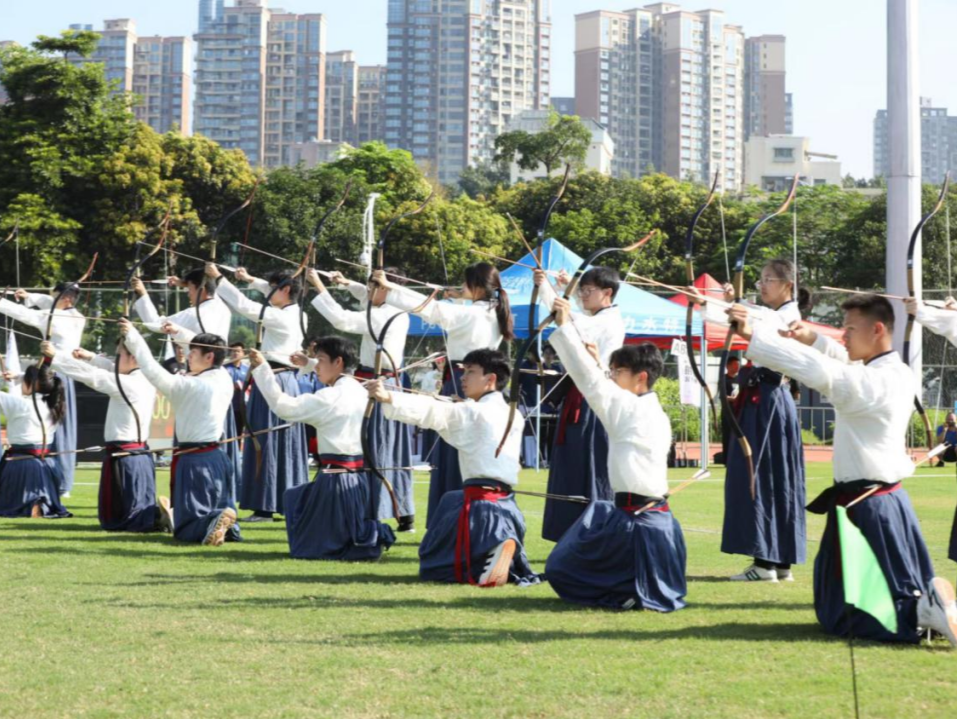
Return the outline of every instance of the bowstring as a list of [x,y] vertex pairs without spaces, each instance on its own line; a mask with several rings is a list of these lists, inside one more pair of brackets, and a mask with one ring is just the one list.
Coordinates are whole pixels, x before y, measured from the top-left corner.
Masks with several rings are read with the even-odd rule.
[[722,241],[726,274],[726,282],[731,282],[731,276],[727,238],[725,216],[722,199],[723,193],[718,195],[718,202],[720,218]]
[[[945,206],[945,231],[947,266],[947,284],[948,296],[953,296],[952,258],[951,257],[951,241],[950,220],[949,201]],[[949,342],[945,340],[943,343],[943,347],[941,359],[941,368],[937,399],[935,408],[939,416],[943,391],[946,368],[946,355]]]

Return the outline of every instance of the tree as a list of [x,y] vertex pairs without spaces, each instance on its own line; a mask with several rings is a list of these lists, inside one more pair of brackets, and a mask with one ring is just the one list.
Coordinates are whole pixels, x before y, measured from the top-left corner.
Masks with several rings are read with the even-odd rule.
[[473,166],[467,167],[460,175],[457,185],[449,189],[456,195],[463,193],[472,199],[484,199],[490,196],[496,189],[508,187],[510,182],[510,174],[508,166],[502,162],[483,162]]
[[496,161],[507,163],[515,161],[522,170],[535,171],[543,165],[549,178],[554,170],[568,162],[577,168],[583,164],[592,139],[591,133],[578,116],[562,116],[552,109],[542,130],[536,133],[531,133],[521,130],[504,133],[498,136],[495,141]]

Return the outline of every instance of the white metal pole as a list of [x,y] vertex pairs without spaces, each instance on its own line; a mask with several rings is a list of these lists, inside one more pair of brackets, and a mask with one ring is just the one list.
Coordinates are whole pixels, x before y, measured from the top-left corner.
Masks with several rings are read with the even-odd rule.
[[[701,388],[700,407],[701,445],[701,452],[700,469],[706,469],[709,465],[710,428],[707,397],[704,386]],[[708,382],[708,351],[704,318],[702,316],[700,342],[700,363],[703,378]],[[693,361],[693,347],[689,347],[690,357]]]
[[[887,181],[887,212],[886,285],[888,293],[902,295],[907,294],[906,257],[910,234],[919,221],[921,212],[921,153],[918,44],[918,0],[888,0],[887,13],[888,72],[887,93],[888,133],[890,165]],[[920,326],[915,323],[911,340],[911,367],[917,379],[922,375],[922,346]],[[902,303],[895,303],[896,322],[895,347],[902,350],[906,316]],[[915,293],[920,296],[922,287],[921,274],[921,244],[919,239],[915,256]]]
[[[542,442],[541,411],[542,393],[541,376],[539,376],[536,385],[536,413],[535,422],[536,426],[535,435],[536,448],[535,461],[535,468],[537,473],[541,468],[540,464],[542,449]],[[542,341],[542,334],[540,332],[537,338],[537,348],[539,365],[543,362]]]

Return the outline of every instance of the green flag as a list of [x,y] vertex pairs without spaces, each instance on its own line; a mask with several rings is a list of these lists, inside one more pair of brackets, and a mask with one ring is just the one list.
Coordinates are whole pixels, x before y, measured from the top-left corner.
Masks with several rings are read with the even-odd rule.
[[841,555],[845,602],[874,617],[891,633],[897,633],[898,627],[896,608],[886,579],[874,553],[864,536],[848,517],[846,507],[836,506]]

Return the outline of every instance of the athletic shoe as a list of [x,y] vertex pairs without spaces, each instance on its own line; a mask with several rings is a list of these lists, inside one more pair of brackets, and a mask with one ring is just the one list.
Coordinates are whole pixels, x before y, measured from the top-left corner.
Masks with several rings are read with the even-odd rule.
[[158,528],[163,531],[172,534],[174,530],[174,523],[173,510],[170,504],[169,498],[161,495],[158,499],[158,508],[159,512],[158,523]]
[[31,509],[30,518],[36,519],[43,518],[42,502],[38,501],[32,505]]
[[514,539],[508,539],[496,547],[489,555],[478,583],[482,587],[497,587],[504,586],[508,581],[512,561],[517,545]]
[[950,643],[952,647],[957,647],[957,603],[955,603],[955,592],[953,587],[947,580],[936,576],[932,581],[926,593],[918,599],[917,620],[918,626],[924,629],[932,630],[946,638]]
[[225,541],[225,536],[227,531],[236,521],[236,513],[230,507],[221,512],[216,521],[212,524],[210,529],[203,541],[203,546],[221,546]]
[[776,572],[778,581],[795,582],[793,573],[791,569],[786,569],[776,568]]
[[414,514],[409,516],[404,516],[399,518],[396,532],[403,533],[415,533]]
[[779,581],[777,572],[775,568],[767,569],[762,568],[753,564],[740,574],[729,577],[731,581],[744,582],[769,582],[776,583]]
[[67,492],[63,492],[60,496],[61,499],[67,499],[71,498],[71,492],[69,491],[65,491]]
[[267,516],[260,514],[253,513],[247,517],[237,521],[244,523],[248,523],[269,522],[273,521],[272,515]]

